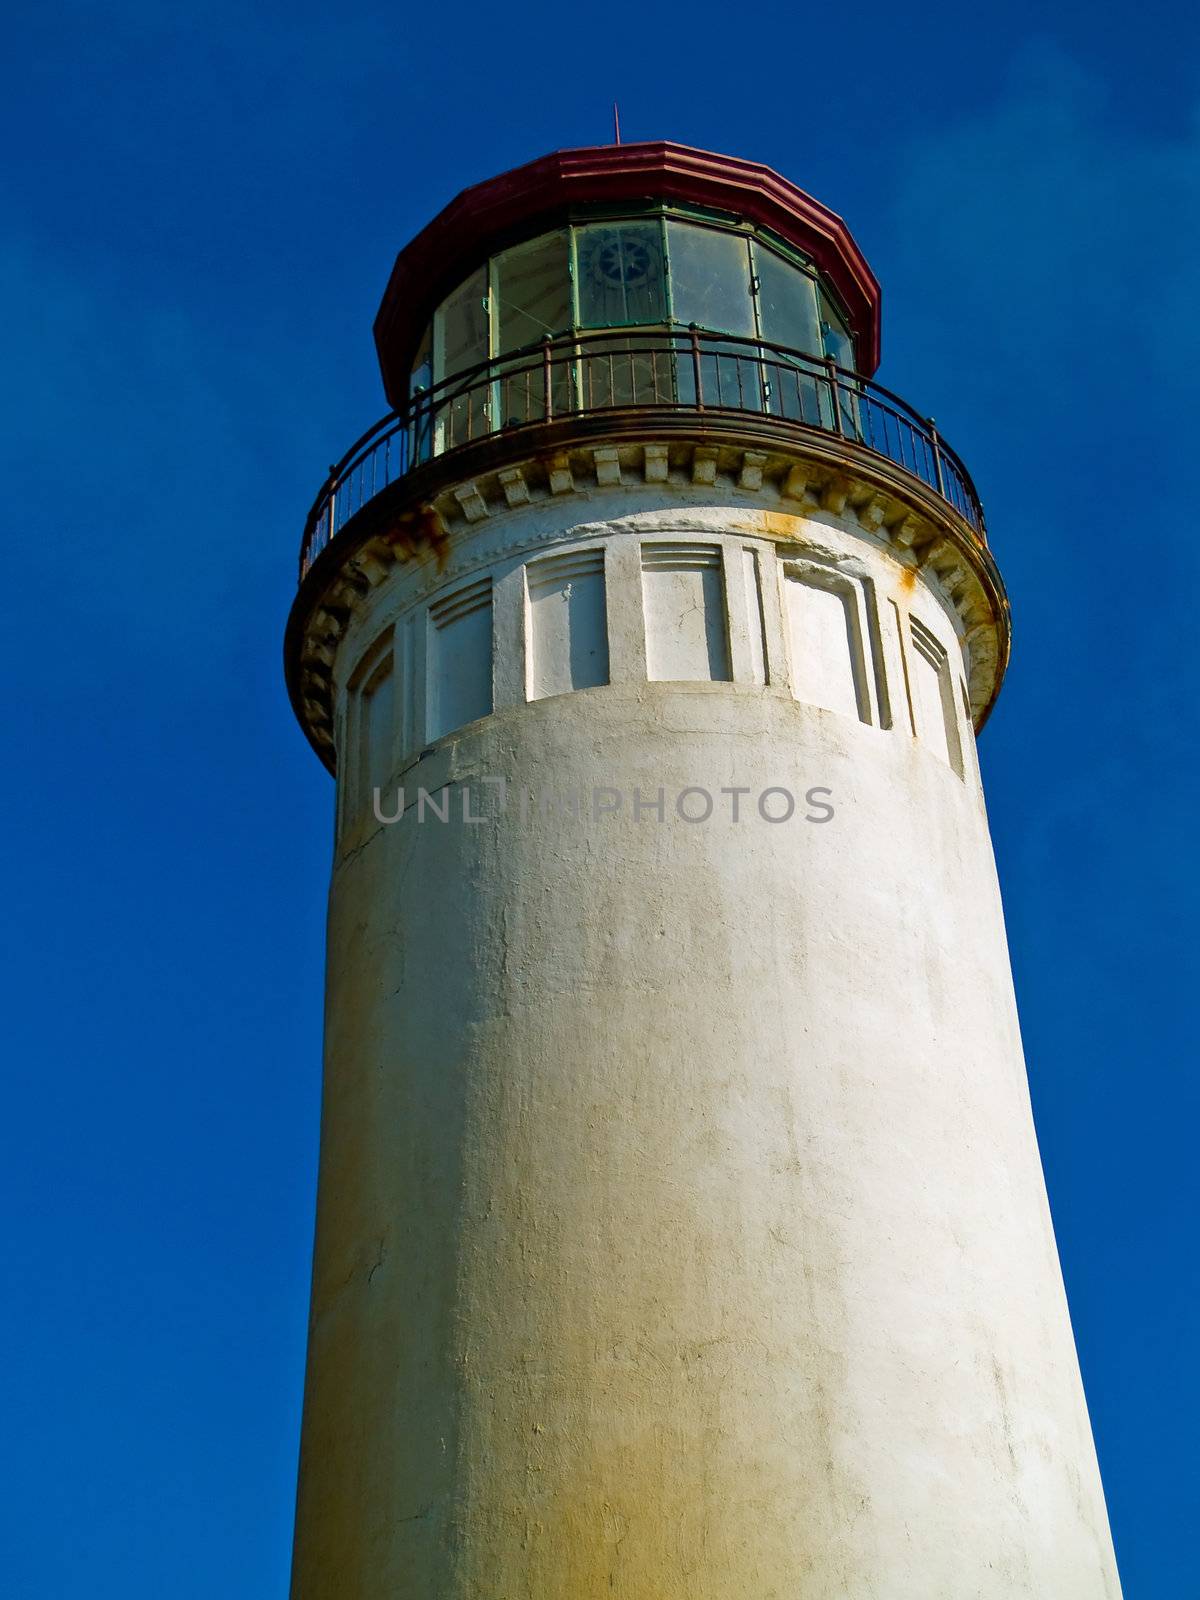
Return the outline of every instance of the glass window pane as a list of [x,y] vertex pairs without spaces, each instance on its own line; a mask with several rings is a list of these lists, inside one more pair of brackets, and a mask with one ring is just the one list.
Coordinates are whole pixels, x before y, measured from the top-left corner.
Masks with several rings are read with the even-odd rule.
[[[821,308],[823,344],[824,351],[840,367],[854,372],[856,368],[854,344],[844,320],[826,293],[821,291]],[[850,380],[839,380],[837,387],[837,403],[840,419],[831,419],[847,436],[860,437],[861,421],[854,383]]]
[[593,328],[664,323],[666,319],[665,290],[660,222],[654,221],[586,225],[576,230],[576,251],[580,325]]
[[686,333],[676,339],[677,403],[693,407],[702,400],[705,405],[726,409],[762,411],[764,403],[764,382],[767,366],[760,358],[756,346],[731,341],[703,339],[699,354],[699,380],[702,392],[698,395],[696,361],[687,346],[688,337]]
[[823,290],[821,296],[821,323],[824,353],[832,357],[838,365],[852,370],[856,368],[853,342],[844,320]]
[[817,357],[791,356],[769,353],[763,358],[763,373],[767,407],[771,413],[812,426],[826,428],[834,425],[828,380]]
[[668,256],[673,320],[715,331],[752,337],[755,331],[747,240],[743,236],[680,222],[668,221]]
[[427,459],[432,448],[431,414],[428,406],[415,399],[429,390],[432,382],[432,325],[424,331],[410,374],[409,395],[416,402],[411,409],[410,451],[412,462],[417,463]]
[[585,410],[609,407],[672,404],[676,402],[675,359],[664,336],[636,336],[587,341],[580,346],[577,366],[580,403]]
[[826,426],[818,364],[823,349],[816,282],[808,273],[756,242],[754,259],[759,280],[758,307],[763,339],[809,360],[767,356],[764,369],[768,408],[773,413],[814,426]]
[[434,380],[440,380],[486,360],[488,355],[487,286],[487,269],[483,266],[443,301],[434,317]]
[[492,388],[496,404],[497,427],[507,427],[563,416],[577,410],[574,353],[569,343],[563,342],[552,347],[550,363],[544,363],[542,350],[538,348],[503,364]]
[[537,342],[547,335],[555,336],[570,328],[571,302],[566,234],[557,232],[510,249],[498,255],[492,263],[493,305],[497,353],[505,353]]
[[762,246],[755,245],[756,268],[759,280],[758,302],[763,339],[809,355],[820,356],[822,349],[815,282],[810,275]]
[[427,326],[423,334],[415,356],[410,376],[409,394],[414,394],[429,387],[432,381],[432,366],[431,362],[432,344],[432,328]]

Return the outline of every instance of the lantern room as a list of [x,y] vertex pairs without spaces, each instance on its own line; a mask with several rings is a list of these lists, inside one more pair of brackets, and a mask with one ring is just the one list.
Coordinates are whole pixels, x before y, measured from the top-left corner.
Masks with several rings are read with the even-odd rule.
[[841,219],[765,166],[663,142],[557,152],[464,191],[399,254],[374,328],[385,385],[393,406],[491,360],[516,355],[543,340],[621,329],[655,331],[696,327],[708,333],[764,342],[870,375],[879,359],[879,286]]
[[594,212],[492,253],[445,295],[421,331],[408,382],[409,398],[496,358],[516,357],[544,339],[607,330],[656,330],[694,326],[706,332],[757,340],[857,371],[858,359],[849,315],[833,286],[824,280],[810,258],[776,234],[727,215],[659,204]]

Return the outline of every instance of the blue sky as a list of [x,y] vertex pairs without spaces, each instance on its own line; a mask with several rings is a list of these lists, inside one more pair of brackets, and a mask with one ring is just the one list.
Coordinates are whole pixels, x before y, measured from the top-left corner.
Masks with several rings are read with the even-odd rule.
[[1015,608],[1014,666],[981,746],[1047,1179],[1128,1600],[1193,1594],[1197,1401],[1195,794],[1198,763],[1191,661],[1197,574],[1197,465],[1188,436],[1200,342],[1193,295],[1200,216],[1200,57],[1195,13],[1163,4],[860,5],[849,20],[799,7],[743,11],[670,1],[653,9],[240,6],[29,6],[7,19],[0,218],[9,655],[8,1074],[0,1153],[6,1291],[0,1355],[6,1382],[0,1581],[11,1600],[121,1596],[281,1600],[286,1595],[319,1106],[323,914],[332,788],[290,718],[278,658],[303,516],[327,464],[384,408],[369,329],[396,248],[460,187],[554,147],[605,141],[617,97],[626,139],[667,137],[770,162],[847,217],[885,287],[883,380],[937,419],[976,475]]

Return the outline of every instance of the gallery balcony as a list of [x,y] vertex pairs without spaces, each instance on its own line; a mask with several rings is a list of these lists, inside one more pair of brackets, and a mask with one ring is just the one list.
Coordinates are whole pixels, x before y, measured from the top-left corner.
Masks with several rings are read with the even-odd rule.
[[379,514],[407,499],[406,487],[418,501],[429,482],[482,459],[493,467],[583,439],[731,440],[792,448],[870,471],[872,460],[888,464],[890,482],[913,480],[953,509],[980,546],[987,546],[983,511],[969,473],[932,422],[886,388],[832,360],[757,339],[677,326],[573,332],[507,353],[415,391],[402,407],[388,414],[363,435],[331,470],[306,520],[300,552],[300,578],[342,529],[372,508]]

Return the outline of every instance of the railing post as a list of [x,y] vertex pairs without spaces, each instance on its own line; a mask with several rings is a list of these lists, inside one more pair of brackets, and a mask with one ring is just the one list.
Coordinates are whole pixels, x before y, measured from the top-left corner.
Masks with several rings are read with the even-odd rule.
[[840,407],[840,393],[835,361],[832,356],[825,356],[824,361],[829,388],[833,418],[833,429],[840,437],[844,431]]
[[407,420],[403,435],[404,443],[403,465],[401,469],[401,476],[421,459],[420,453],[421,447],[420,433],[421,423],[421,400],[422,386],[416,385],[405,409],[405,413]]
[[544,419],[549,420],[552,416],[552,376],[551,353],[551,336],[547,333],[543,338],[543,395]]
[[689,327],[693,372],[696,395],[695,405],[698,410],[704,409],[701,351],[698,327],[696,323],[691,323]]
[[331,464],[329,470],[328,523],[327,543],[332,540],[336,530],[335,521],[337,494],[336,464]]
[[938,429],[934,418],[930,417],[927,421],[931,440],[936,486],[939,494],[943,499],[947,498],[945,489],[944,474]]

